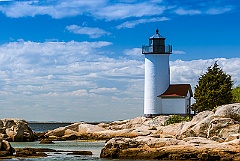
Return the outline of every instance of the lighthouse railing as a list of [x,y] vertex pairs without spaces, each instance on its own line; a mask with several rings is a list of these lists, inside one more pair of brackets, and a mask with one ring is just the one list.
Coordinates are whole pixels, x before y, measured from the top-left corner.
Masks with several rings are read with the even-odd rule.
[[165,53],[172,53],[172,45],[169,45],[169,44],[165,46]]
[[147,46],[143,45],[142,47],[142,51],[143,55],[145,53],[153,53],[153,46]]

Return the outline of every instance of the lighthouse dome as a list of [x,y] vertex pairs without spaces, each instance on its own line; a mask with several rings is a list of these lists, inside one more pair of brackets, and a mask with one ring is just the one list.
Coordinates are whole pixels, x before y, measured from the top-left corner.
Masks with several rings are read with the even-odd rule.
[[155,34],[149,38],[152,39],[159,38],[163,38],[166,39],[161,35],[159,34],[159,30],[157,29]]

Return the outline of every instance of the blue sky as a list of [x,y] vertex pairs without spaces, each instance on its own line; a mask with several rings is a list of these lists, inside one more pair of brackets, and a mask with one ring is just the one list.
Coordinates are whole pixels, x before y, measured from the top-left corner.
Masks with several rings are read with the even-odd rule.
[[144,58],[141,52],[141,46],[148,43],[148,38],[154,34],[156,29],[160,29],[160,34],[166,37],[166,42],[173,45],[173,53],[170,57],[171,83],[190,83],[193,89],[200,75],[206,72],[206,68],[211,65],[217,60],[224,71],[232,76],[235,86],[240,85],[240,30],[240,2],[233,0],[182,0],[151,0],[147,1],[137,0],[117,0],[113,1],[105,0],[40,0],[15,1],[9,0],[0,0],[0,105],[1,109],[0,118],[21,118],[30,121],[103,121],[128,119],[143,115]]

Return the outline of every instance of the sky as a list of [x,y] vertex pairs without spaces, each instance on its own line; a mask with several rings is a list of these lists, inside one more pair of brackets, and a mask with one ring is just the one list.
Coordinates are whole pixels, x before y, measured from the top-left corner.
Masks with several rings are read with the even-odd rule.
[[170,65],[171,83],[190,83],[193,90],[197,83],[199,76],[205,73],[207,68],[217,62],[224,72],[231,75],[235,87],[240,85],[240,1],[234,0],[145,0],[32,0],[23,0],[19,1],[7,0],[0,0],[0,118],[17,118],[29,121],[68,121],[72,122],[83,121],[108,121],[130,119],[143,115],[144,75],[144,56],[141,51],[142,45],[148,45],[148,40],[159,28],[159,33],[166,38],[166,43],[173,45],[173,52],[170,56]]

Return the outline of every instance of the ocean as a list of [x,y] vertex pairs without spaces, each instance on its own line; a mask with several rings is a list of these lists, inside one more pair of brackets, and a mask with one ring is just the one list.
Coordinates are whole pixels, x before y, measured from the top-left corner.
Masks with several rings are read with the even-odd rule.
[[59,127],[63,127],[71,124],[73,123],[67,122],[28,122],[29,127],[31,127],[31,129],[35,132],[44,132],[46,131],[55,129]]
[[[74,140],[75,141],[54,141],[54,144],[42,144],[41,145],[39,141],[31,142],[11,142],[12,147],[15,148],[22,148],[26,147],[37,148],[48,148],[58,150],[63,150],[67,151],[68,150],[72,151],[77,150],[75,151],[85,150],[90,151],[94,154],[90,156],[80,155],[67,155],[67,152],[56,153],[52,152],[47,152],[48,156],[47,157],[39,158],[21,158],[7,159],[3,159],[3,161],[55,161],[79,161],[77,160],[91,161],[95,160],[100,161],[127,161],[125,158],[124,160],[118,159],[104,159],[100,158],[100,153],[102,148],[104,147],[105,141],[86,142]],[[56,128],[66,126],[72,123],[29,123],[30,128],[31,127],[33,131],[38,132],[43,132],[48,130],[52,130]],[[136,161],[138,160],[133,160]]]
[[46,154],[48,154],[48,157],[41,158],[15,159],[10,159],[12,160],[27,161],[31,160],[32,161],[38,160],[43,161],[56,161],[56,160],[60,161],[64,161],[85,160],[85,161],[92,160],[97,160],[102,161],[105,159],[100,159],[100,152],[105,143],[104,141],[92,142],[72,141],[54,141],[54,144],[40,144],[39,140],[35,142],[11,142],[12,147],[15,148],[31,147],[32,148],[48,148],[58,150],[83,150],[92,151],[93,155],[89,156],[79,155],[67,155],[67,153],[66,152],[62,153],[47,152]]
[[[100,159],[100,152],[103,147],[105,143],[104,141],[89,142],[85,142],[74,140],[76,141],[54,141],[54,144],[40,144],[40,141],[30,142],[11,142],[12,147],[15,148],[22,148],[26,147],[37,148],[48,148],[58,150],[63,150],[67,151],[67,150],[71,151],[77,150],[75,151],[81,150],[85,150],[90,151],[94,154],[90,156],[86,156],[82,155],[83,156],[75,155],[67,155],[67,153],[66,152],[62,153],[47,152],[48,156],[49,157],[39,158],[28,158],[24,159],[22,158],[16,159],[18,158],[10,159],[6,159],[3,161],[14,161],[12,160],[26,161],[68,161],[83,160],[88,161],[97,160],[102,161],[107,159]],[[70,123],[55,123],[51,122],[43,123],[35,122],[31,122],[27,124],[31,127],[33,131],[38,132],[42,132],[55,129],[59,127],[63,127],[72,124]]]

